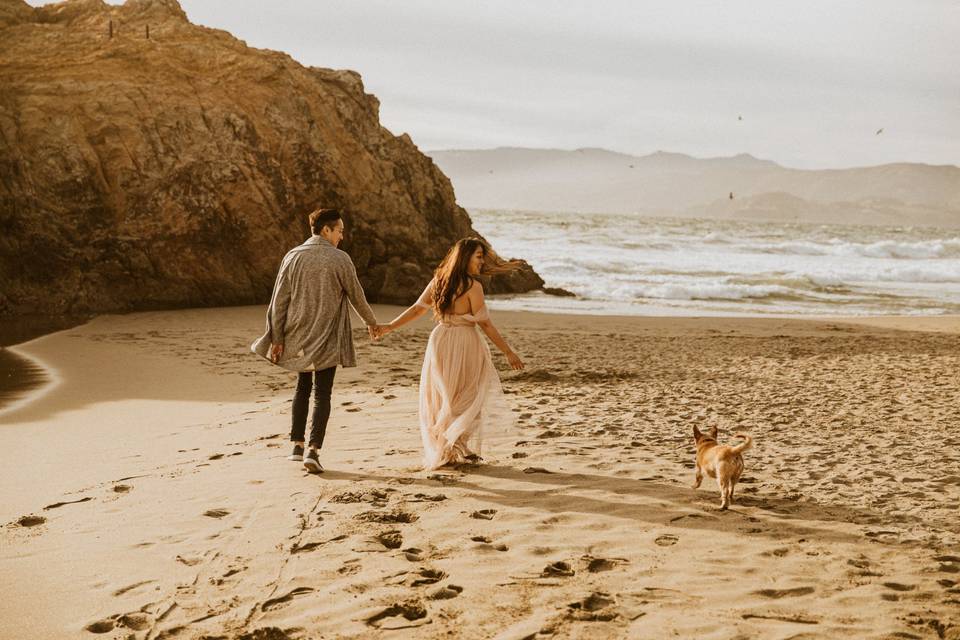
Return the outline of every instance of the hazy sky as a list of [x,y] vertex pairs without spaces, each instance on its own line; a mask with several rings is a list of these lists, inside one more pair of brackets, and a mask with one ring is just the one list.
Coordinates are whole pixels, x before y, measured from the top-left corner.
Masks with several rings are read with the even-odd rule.
[[745,152],[795,167],[825,168],[907,161],[960,165],[960,0],[729,0],[705,2],[683,0],[513,1],[398,0],[180,0],[192,22],[227,30],[253,46],[282,50],[306,65],[354,69],[362,74],[367,90],[380,98],[382,123],[395,133],[408,132],[422,150],[514,146],[569,148],[592,146],[639,154],[665,149],[703,157]]

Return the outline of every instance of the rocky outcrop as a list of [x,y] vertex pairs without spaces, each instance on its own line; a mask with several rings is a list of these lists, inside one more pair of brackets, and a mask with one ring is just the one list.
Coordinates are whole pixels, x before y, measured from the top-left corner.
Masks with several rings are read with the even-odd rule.
[[[282,255],[309,235],[305,215],[317,206],[338,206],[347,212],[347,237],[342,247],[352,255],[371,301],[408,304],[418,293],[453,240],[474,234],[468,214],[456,204],[450,181],[407,135],[395,136],[379,124],[378,99],[366,93],[357,72],[305,67],[283,53],[251,48],[228,33],[191,24],[175,0],[130,0],[118,7],[95,0],[71,0],[34,9],[20,0],[0,0],[0,313],[108,311],[179,306],[227,305],[266,302]],[[528,268],[492,285],[494,292],[539,289],[543,282]]]

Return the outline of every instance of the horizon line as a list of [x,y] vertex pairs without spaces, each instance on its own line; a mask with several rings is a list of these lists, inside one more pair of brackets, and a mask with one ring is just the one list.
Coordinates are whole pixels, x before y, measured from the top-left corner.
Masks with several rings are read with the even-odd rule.
[[583,147],[571,148],[549,147],[533,147],[500,145],[495,147],[479,148],[442,148],[423,150],[422,152],[428,156],[433,153],[452,152],[524,151],[531,151],[573,153],[578,152],[595,151],[624,156],[638,160],[658,155],[673,156],[680,156],[695,160],[731,160],[739,158],[748,158],[760,162],[769,163],[781,168],[796,171],[841,171],[878,168],[900,165],[911,165],[936,168],[947,168],[960,169],[960,165],[954,164],[935,164],[926,162],[906,161],[891,162],[872,165],[856,165],[844,167],[801,168],[784,165],[774,160],[759,157],[747,152],[742,152],[728,156],[696,156],[686,153],[662,150],[658,150],[641,155],[602,147]]

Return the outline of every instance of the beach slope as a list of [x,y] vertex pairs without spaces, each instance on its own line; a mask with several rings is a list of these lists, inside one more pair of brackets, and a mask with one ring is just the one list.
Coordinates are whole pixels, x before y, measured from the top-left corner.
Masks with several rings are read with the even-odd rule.
[[[960,638],[960,528],[955,513],[960,491],[960,343],[957,318],[830,320],[588,317],[495,312],[493,318],[529,365],[515,374],[496,356],[516,419],[515,435],[485,450],[486,464],[432,472],[421,471],[416,410],[419,368],[430,325],[425,319],[372,345],[357,327],[360,368],[338,371],[321,477],[286,459],[292,376],[249,353],[248,345],[262,329],[262,306],[106,316],[16,348],[49,368],[53,378],[32,403],[0,414],[0,638],[630,638],[634,637],[761,638]],[[742,430],[754,438],[732,509],[722,512],[713,479],[693,490],[693,426],[719,426],[721,442]],[[378,317],[388,320],[398,309],[377,307]]]

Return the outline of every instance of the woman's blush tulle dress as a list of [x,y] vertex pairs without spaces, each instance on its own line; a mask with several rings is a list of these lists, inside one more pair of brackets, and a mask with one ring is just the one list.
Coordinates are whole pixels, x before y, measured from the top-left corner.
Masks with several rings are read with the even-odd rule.
[[[424,467],[430,470],[449,464],[467,461],[469,457],[481,455],[481,445],[485,436],[503,433],[513,422],[487,342],[477,324],[488,318],[485,305],[475,314],[452,314],[443,316],[430,335],[427,345],[421,374],[419,396],[419,419],[424,452]],[[427,295],[432,296],[432,287],[428,287],[417,304],[429,308]]]

